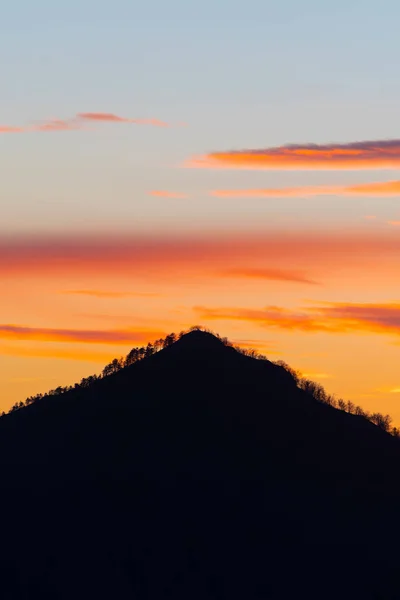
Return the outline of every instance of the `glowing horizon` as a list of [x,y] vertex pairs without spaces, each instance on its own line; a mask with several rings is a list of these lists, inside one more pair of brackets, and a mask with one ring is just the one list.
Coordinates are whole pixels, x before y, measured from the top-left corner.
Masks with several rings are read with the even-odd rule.
[[[372,5],[363,6],[363,35],[353,38],[361,19],[341,0],[329,11],[289,1],[289,5],[260,3],[255,13],[244,4],[235,8],[206,0],[202,12],[213,15],[206,32],[194,6],[124,3],[112,13],[71,0],[67,13],[55,2],[51,9],[40,0],[34,5],[4,7],[0,28],[4,57],[17,48],[2,70],[2,107],[0,117],[0,150],[2,161],[2,216],[0,224],[0,272],[2,308],[0,316],[0,388],[3,410],[35,393],[80,381],[111,359],[171,331],[178,332],[199,323],[238,343],[282,359],[303,372],[318,375],[328,390],[372,410],[388,413],[400,424],[398,360],[400,343],[397,327],[399,296],[397,280],[400,267],[400,133],[397,129],[400,83],[393,75],[397,68],[397,6],[390,14]],[[386,33],[377,45],[371,44],[377,29]],[[221,45],[221,23],[226,34]]]

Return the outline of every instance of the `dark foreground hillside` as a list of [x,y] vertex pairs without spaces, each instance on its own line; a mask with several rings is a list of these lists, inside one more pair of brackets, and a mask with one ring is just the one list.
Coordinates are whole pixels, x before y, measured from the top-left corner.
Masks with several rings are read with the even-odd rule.
[[220,599],[234,600],[311,598],[326,599],[400,599],[400,442],[360,416],[351,415],[319,403],[301,390],[282,367],[239,354],[208,333],[194,331],[164,350],[97,382],[88,389],[77,389],[55,398],[46,398],[0,419],[0,499],[2,511],[0,545],[0,599],[79,599],[197,600]]

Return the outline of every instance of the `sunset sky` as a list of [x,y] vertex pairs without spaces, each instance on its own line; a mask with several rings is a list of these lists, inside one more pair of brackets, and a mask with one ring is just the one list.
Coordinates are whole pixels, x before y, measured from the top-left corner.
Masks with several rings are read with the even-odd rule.
[[1,85],[0,126],[1,194],[0,244],[0,410],[6,410],[15,402],[100,371],[106,362],[163,335],[200,323],[244,346],[257,348],[273,360],[282,359],[329,390],[370,410],[390,413],[400,425],[400,81],[398,74],[400,5],[394,0],[339,0],[333,4],[314,0],[189,2],[72,0],[68,3],[18,0],[3,7],[0,23]]

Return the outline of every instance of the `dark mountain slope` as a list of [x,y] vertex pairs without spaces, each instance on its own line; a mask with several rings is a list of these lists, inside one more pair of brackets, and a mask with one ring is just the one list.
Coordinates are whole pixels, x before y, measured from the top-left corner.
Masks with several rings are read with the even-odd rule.
[[207,332],[192,331],[170,347],[95,383],[90,389],[79,389],[37,402],[0,420],[0,489],[3,512],[0,591],[1,598],[204,598],[398,598],[399,528],[398,524],[400,443],[365,419],[317,402],[299,388],[285,370],[269,362],[243,356]]

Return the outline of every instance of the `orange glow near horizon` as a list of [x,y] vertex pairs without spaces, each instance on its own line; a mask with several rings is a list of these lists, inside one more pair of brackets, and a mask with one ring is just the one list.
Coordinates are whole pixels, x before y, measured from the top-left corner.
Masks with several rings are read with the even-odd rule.
[[[136,237],[84,236],[3,238],[0,243],[0,274],[2,281],[3,322],[0,326],[0,353],[6,376],[0,383],[3,409],[28,396],[61,385],[71,384],[101,369],[101,363],[126,354],[132,346],[143,345],[173,331],[178,332],[198,323],[209,327],[239,345],[255,348],[273,359],[281,358],[305,373],[333,375],[322,382],[327,389],[368,408],[391,413],[400,424],[400,411],[393,390],[400,386],[397,370],[400,335],[400,300],[398,296],[397,275],[400,265],[400,241],[397,228],[342,232],[322,231],[301,232],[277,230],[256,235],[248,233],[204,236]],[[386,363],[376,369],[383,357]],[[29,303],[20,301],[28,295]],[[18,383],[22,373],[25,380]]]

